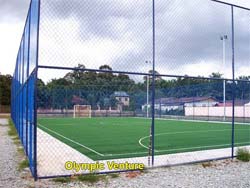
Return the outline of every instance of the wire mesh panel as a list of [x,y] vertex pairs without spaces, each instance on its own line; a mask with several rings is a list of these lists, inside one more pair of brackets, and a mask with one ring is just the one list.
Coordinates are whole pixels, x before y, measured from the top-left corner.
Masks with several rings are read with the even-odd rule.
[[40,46],[40,65],[47,65],[71,67],[77,67],[78,64],[82,64],[87,68],[98,69],[101,65],[106,64],[110,66],[115,70],[145,72],[145,61],[151,60],[152,48],[152,21],[151,23],[152,7],[150,1],[134,1],[130,0],[114,1],[110,0],[98,1],[89,0],[83,1],[76,0],[72,1],[63,0],[59,1],[42,0],[41,5]]
[[38,44],[38,33],[39,11],[39,2],[40,1],[36,0],[31,1],[29,10],[26,21],[17,57],[15,70],[14,72],[12,84],[12,92],[11,117],[14,123],[18,133],[20,140],[24,147],[24,150],[27,156],[29,161],[29,165],[33,176],[36,178],[36,134],[35,97],[36,73],[37,64]]
[[226,66],[227,70],[225,75],[228,79],[233,77],[230,73],[231,54],[230,56],[231,42],[230,44],[231,36],[230,9],[226,6],[205,0],[185,1],[180,0],[170,1],[163,1],[156,1],[156,70],[163,74],[179,75],[198,76],[204,76],[208,77],[212,72],[220,72],[224,75],[223,62],[223,43],[221,39],[222,36],[226,35],[228,39],[225,46],[226,50]]
[[[246,81],[240,81],[240,80],[236,82],[235,90],[235,128],[234,126],[235,131],[234,131],[232,136],[234,137],[233,143],[235,147],[237,147],[238,148],[234,150],[234,154],[237,155],[237,154],[239,147],[244,148],[246,148],[242,146],[249,146],[250,142],[250,128],[249,124],[250,116],[250,108],[249,104],[250,100],[249,91],[249,86],[250,82]],[[249,80],[248,78],[244,78],[244,80]]]
[[[171,77],[161,77],[156,81],[155,116],[156,114],[155,127],[155,132],[154,136],[155,142],[155,165],[166,165],[166,160],[168,164],[179,164],[181,157],[182,162],[200,161],[215,158],[231,157],[231,134],[232,130],[231,125],[232,110],[227,107],[227,114],[224,114],[223,87],[223,80],[217,80],[217,75],[212,75],[208,78]],[[226,99],[229,100],[232,96],[228,88],[227,90]],[[219,148],[226,148],[220,150]],[[225,85],[228,86],[229,82]]]
[[248,28],[249,22],[249,18],[250,14],[249,11],[245,10],[238,9],[234,9],[234,15],[235,35],[235,78],[240,78],[240,77],[248,75],[249,69],[249,65],[250,57],[249,53],[250,47],[250,43],[249,26]]
[[[142,75],[132,76],[134,75],[109,73],[94,71],[77,71],[73,69],[63,72],[65,76],[57,79],[53,79],[47,82],[43,80],[39,80],[38,85],[38,99],[37,103],[38,123],[37,141],[38,149],[38,175],[42,177],[47,176],[79,174],[93,172],[92,170],[84,169],[77,171],[74,169],[67,169],[64,165],[69,165],[73,162],[80,163],[100,163],[105,164],[104,169],[96,169],[95,172],[106,172],[116,170],[108,168],[107,163],[114,161],[117,163],[142,163],[148,164],[148,142],[146,146],[139,141],[144,137],[149,135],[151,121],[145,117],[145,113],[143,107],[147,101],[147,84]],[[53,75],[57,75],[58,70],[54,69],[46,69],[46,72]],[[88,110],[89,116],[87,116],[77,112],[81,109]],[[118,170],[128,170],[125,167]]]
[[[230,6],[216,3],[208,0],[184,1],[133,1],[129,0],[115,1],[111,0],[99,1],[33,0],[30,7],[18,53],[12,84],[12,109],[11,114],[21,140],[29,159],[31,171],[35,178],[42,178],[96,172],[106,172],[133,169],[133,165],[152,166],[161,166],[234,156],[237,147],[248,147],[250,138],[249,95],[250,89],[247,58],[249,32],[247,24],[248,12]],[[112,168],[112,163],[120,165],[119,168]],[[82,169],[75,168],[78,164]]]
[[[196,120],[220,120],[215,118],[217,117],[212,118],[212,114],[209,114],[209,108],[218,104],[223,101],[223,81],[221,80],[205,79],[201,77],[197,78],[180,77],[178,78],[174,77],[170,78],[166,77],[161,77],[156,83],[156,117],[163,118],[183,119]],[[207,108],[201,108],[205,106]]]

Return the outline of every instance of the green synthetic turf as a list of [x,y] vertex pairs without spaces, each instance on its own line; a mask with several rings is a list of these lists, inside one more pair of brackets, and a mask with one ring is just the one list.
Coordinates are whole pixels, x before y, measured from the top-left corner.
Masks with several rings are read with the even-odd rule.
[[[38,127],[58,139],[94,160],[121,158],[144,156],[148,156],[148,149],[139,144],[139,140],[142,139],[141,142],[144,146],[148,146],[149,140],[149,133],[151,122],[149,119],[137,118],[112,118],[108,117],[106,118],[51,118],[40,118],[38,121]],[[155,120],[155,154],[157,155],[181,152],[195,151],[200,150],[231,147],[231,124],[204,122],[181,121],[175,120]],[[250,145],[250,125],[241,125],[235,124],[235,146]],[[53,151],[57,151],[55,147]]]

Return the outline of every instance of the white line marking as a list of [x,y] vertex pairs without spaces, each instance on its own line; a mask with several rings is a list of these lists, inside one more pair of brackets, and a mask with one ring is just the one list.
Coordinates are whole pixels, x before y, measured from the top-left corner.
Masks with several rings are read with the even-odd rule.
[[147,154],[149,152],[134,152],[130,153],[124,153],[110,154],[105,154],[105,156],[118,156],[131,155],[143,154]]
[[[201,146],[186,148],[169,149],[165,150],[158,150],[156,151],[155,149],[155,152],[160,153],[170,151],[186,150],[194,149],[205,148],[212,148],[218,146],[216,147],[223,146],[229,146],[232,144],[220,144],[222,145],[217,145],[205,146]],[[105,154],[105,156],[118,156],[131,155],[144,154],[149,152],[135,152],[133,153],[125,153],[109,154]],[[250,144],[250,142],[242,142],[238,143],[235,143],[235,145],[246,144]],[[224,148],[219,148],[222,149],[226,149]]]
[[[210,123],[227,124],[231,125],[232,123],[232,122],[216,121],[212,121],[208,120],[210,121],[200,120],[196,120],[180,119],[175,119],[159,118],[155,118],[158,120],[162,120],[177,121],[192,122],[197,122],[206,123]],[[240,125],[250,125],[249,123],[245,123],[235,122],[236,126],[237,124]]]
[[[155,118],[156,120],[169,121],[176,121],[191,122],[196,122],[207,123],[226,124],[230,124],[230,126],[232,122],[216,121],[212,121],[208,120],[210,121],[202,120],[197,120],[181,119],[176,119],[160,118]],[[235,125],[250,125],[249,123],[245,123],[235,122]],[[131,117],[134,118],[143,119],[147,120],[151,120],[151,118],[139,117]]]
[[91,151],[96,154],[100,156],[105,156],[105,155],[90,148],[84,145],[77,142],[62,135],[44,126],[38,123],[38,125],[51,132],[69,141],[82,147],[90,151]]
[[[212,132],[218,132],[231,131],[231,129],[225,129],[221,130],[210,130],[204,131],[206,130],[202,131],[185,131],[179,132],[165,133],[161,133],[155,134],[155,136],[164,135],[173,135],[178,134],[193,133],[201,133],[205,132],[203,133]],[[147,149],[149,149],[149,147],[148,147],[143,144],[142,143],[143,140],[150,137],[151,136],[147,136],[140,138],[139,141],[138,141],[141,146]],[[154,151],[157,152],[166,151],[164,150],[156,150]],[[239,129],[242,131],[248,130],[250,129]],[[187,148],[180,148],[182,149],[178,149],[178,150],[185,149]],[[215,146],[222,146],[220,145],[212,145]],[[203,146],[206,147],[211,147],[209,146]],[[167,151],[172,151],[170,150],[166,150]],[[195,146],[194,148],[196,148]],[[175,148],[174,150],[176,150]]]
[[[162,150],[158,150],[158,152],[174,151],[183,150],[193,149],[206,148],[210,148],[224,146],[231,146],[231,144],[222,144],[220,145],[203,146],[200,146],[188,148],[180,148],[172,149]],[[242,142],[238,143],[235,143],[235,145],[246,144],[250,144],[250,142]]]

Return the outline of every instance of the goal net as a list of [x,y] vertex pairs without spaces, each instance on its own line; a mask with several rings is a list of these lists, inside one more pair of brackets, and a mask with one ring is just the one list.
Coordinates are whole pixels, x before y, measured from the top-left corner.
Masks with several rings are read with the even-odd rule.
[[90,118],[91,116],[91,106],[89,105],[74,105],[74,112],[73,114],[74,118],[81,117],[86,117]]

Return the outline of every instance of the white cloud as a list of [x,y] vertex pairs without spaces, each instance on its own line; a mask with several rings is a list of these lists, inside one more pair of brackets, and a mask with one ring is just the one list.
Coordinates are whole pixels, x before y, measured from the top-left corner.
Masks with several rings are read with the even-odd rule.
[[0,23],[0,70],[1,74],[13,74],[16,61],[17,54],[19,47],[19,46],[21,39],[23,27],[23,24],[21,23]]
[[[75,1],[74,7],[71,2],[67,1],[68,10],[63,10],[65,4],[59,3],[60,7],[46,7],[50,0],[44,1],[41,20],[39,65],[68,66],[75,67],[79,63],[85,64],[89,68],[97,68],[101,65],[108,64],[117,70],[144,72],[151,68],[145,64],[145,60],[151,60],[152,50],[151,5],[148,1],[140,1],[126,0],[118,1],[108,0],[107,3],[96,1],[91,4],[91,1],[86,1],[87,7],[83,6],[80,1]],[[207,7],[205,3],[198,7],[199,2],[209,2],[205,0],[195,1],[197,9],[193,9],[193,5],[194,1],[179,1],[160,1],[156,2],[157,14],[156,24],[157,28],[157,44],[156,42],[157,52],[156,60],[158,72],[165,74],[186,74],[194,76],[199,75],[207,76],[213,72],[221,72],[221,42],[218,40],[221,33],[228,33],[230,41],[230,33],[227,29],[230,25],[230,7],[225,8],[227,15],[223,17],[224,11],[215,11],[216,14],[209,14],[213,9]],[[7,23],[0,20],[0,47],[1,53],[0,72],[12,74],[21,37],[23,27],[25,19],[21,21]],[[236,66],[237,75],[249,74],[246,55],[248,54],[246,38],[248,30],[246,28],[241,36],[242,29],[248,22],[248,13],[237,17],[239,11],[236,11],[236,29],[239,40],[235,43],[240,50],[237,51]],[[230,52],[230,46],[228,46],[227,53],[227,72],[226,77],[231,78]],[[250,2],[241,0],[232,0],[231,2],[250,7]],[[44,79],[50,79],[54,77],[62,76],[62,74],[55,74],[47,75],[44,71]],[[5,12],[4,18],[12,17]],[[15,0],[11,0],[14,6]],[[218,22],[214,21],[217,17]],[[219,10],[221,6],[217,5]],[[72,9],[78,9],[72,12]],[[212,6],[216,6],[216,2]]]

